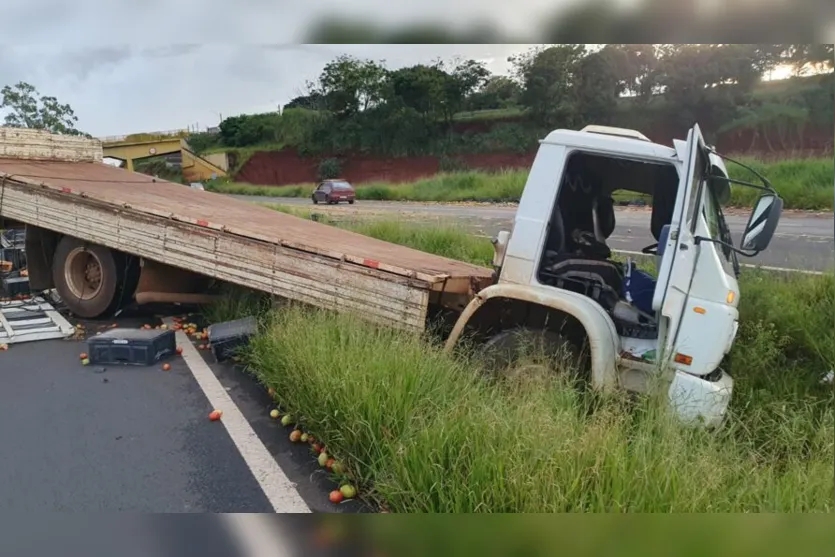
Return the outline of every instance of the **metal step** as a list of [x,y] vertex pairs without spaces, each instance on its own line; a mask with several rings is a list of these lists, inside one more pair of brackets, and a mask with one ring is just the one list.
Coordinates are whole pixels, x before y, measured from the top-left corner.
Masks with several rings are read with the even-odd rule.
[[0,302],[0,344],[10,344],[43,340],[65,338],[74,333],[74,327],[47,302],[43,298],[37,297],[27,300],[18,300],[7,302]]

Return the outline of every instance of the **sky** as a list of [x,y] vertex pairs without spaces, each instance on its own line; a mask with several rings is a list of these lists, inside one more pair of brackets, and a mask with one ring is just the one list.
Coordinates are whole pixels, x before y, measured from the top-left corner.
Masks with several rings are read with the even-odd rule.
[[0,86],[24,81],[35,86],[41,94],[52,95],[72,107],[79,119],[78,128],[97,137],[152,131],[171,130],[195,126],[199,129],[217,125],[222,116],[270,111],[303,92],[305,82],[316,78],[325,64],[342,53],[384,61],[392,69],[439,58],[450,59],[456,56],[483,60],[494,73],[507,73],[507,56],[529,49],[529,45],[294,45],[265,46],[211,45],[170,45],[159,48],[111,46],[84,47],[20,46],[8,48],[0,58]]
[[[315,79],[325,64],[342,53],[384,61],[391,69],[441,58],[472,58],[484,61],[495,74],[508,72],[507,56],[527,50],[532,44],[454,44],[422,45],[360,44],[305,44],[317,21],[358,22],[389,30],[409,24],[425,24],[459,32],[482,29],[481,38],[535,40],[554,18],[583,0],[424,0],[400,3],[383,0],[197,0],[0,0],[0,19],[3,23],[3,37],[0,41],[0,86],[24,81],[74,108],[80,129],[98,137],[193,127],[201,129],[219,124],[221,117],[272,110],[303,92],[305,81]],[[829,0],[737,0],[752,3],[829,3]],[[620,5],[626,10],[650,0],[600,0]],[[651,0],[661,5],[681,4],[698,0]]]

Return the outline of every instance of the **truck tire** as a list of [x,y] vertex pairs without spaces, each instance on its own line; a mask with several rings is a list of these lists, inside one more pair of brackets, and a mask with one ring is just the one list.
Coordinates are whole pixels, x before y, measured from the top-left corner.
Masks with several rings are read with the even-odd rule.
[[[574,342],[556,332],[531,329],[527,327],[516,327],[498,333],[487,340],[482,347],[486,370],[492,377],[517,377],[523,375],[546,374],[563,369],[576,373],[581,380],[587,375],[588,361],[585,351],[580,349]],[[521,354],[532,359],[523,363],[517,361]]]
[[74,315],[82,318],[93,319],[111,314],[130,302],[137,288],[141,271],[138,258],[101,246],[88,243],[73,237],[66,236],[61,239],[56,248],[52,270],[55,287],[62,300]]

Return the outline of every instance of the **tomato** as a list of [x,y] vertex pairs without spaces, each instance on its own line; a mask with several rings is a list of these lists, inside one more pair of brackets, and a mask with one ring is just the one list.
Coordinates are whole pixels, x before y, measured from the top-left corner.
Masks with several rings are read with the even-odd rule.
[[332,503],[337,504],[343,501],[344,497],[340,490],[335,490],[329,493],[329,499]]

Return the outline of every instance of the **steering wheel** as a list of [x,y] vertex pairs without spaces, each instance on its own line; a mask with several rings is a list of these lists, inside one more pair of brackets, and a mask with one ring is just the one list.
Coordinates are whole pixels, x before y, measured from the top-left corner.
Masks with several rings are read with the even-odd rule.
[[653,255],[657,255],[658,251],[657,252],[658,244],[659,243],[655,243],[642,249],[641,252],[642,254]]

